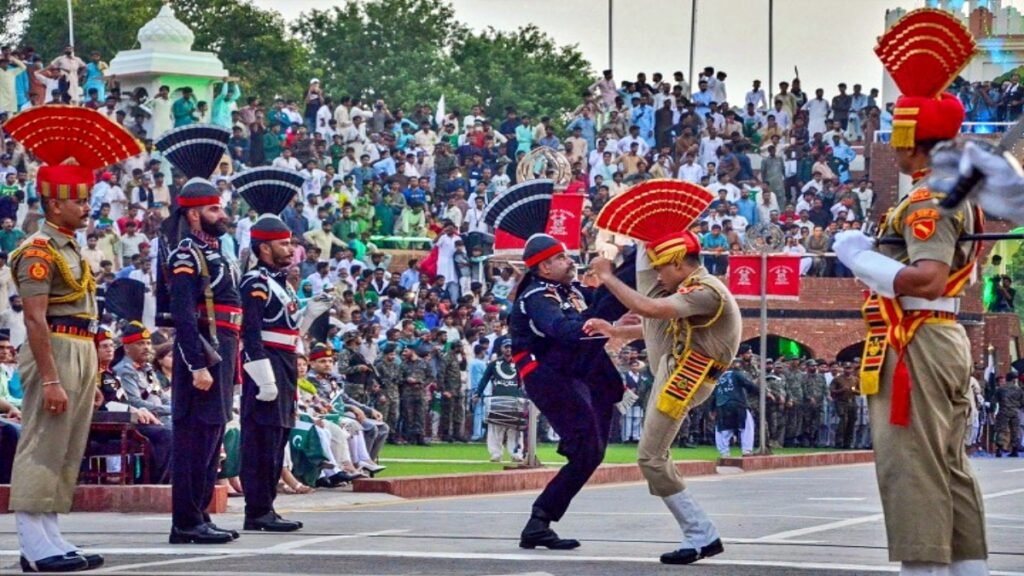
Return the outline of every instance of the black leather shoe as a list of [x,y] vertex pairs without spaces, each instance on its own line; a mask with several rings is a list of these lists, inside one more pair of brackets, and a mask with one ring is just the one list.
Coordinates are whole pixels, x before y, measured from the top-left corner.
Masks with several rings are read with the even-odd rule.
[[297,525],[298,529],[300,529],[304,527],[304,525],[302,521],[284,520],[278,513],[277,515],[276,511],[273,513],[276,519],[280,521],[284,521],[293,523],[293,524]]
[[77,557],[84,558],[87,562],[88,565],[86,569],[87,570],[95,569],[104,565],[104,559],[101,555],[95,554],[86,554],[80,551],[71,551],[64,556],[69,557]]
[[561,539],[552,529],[548,528],[539,532],[524,532],[521,536],[519,547],[526,549],[534,549],[538,547],[545,547],[552,550],[569,550],[574,549],[580,546],[580,542],[574,539]]
[[664,564],[681,565],[690,564],[704,558],[708,558],[724,552],[724,548],[719,538],[708,545],[701,548],[699,552],[695,549],[689,548],[684,548],[664,554],[660,557],[660,561]]
[[169,544],[225,544],[233,541],[231,534],[224,531],[215,530],[208,524],[201,524],[191,529],[181,529],[173,526],[169,539]]
[[89,568],[88,562],[84,557],[76,556],[53,556],[41,559],[35,562],[31,562],[21,555],[20,562],[22,571],[26,573],[55,572],[72,572],[86,570]]
[[211,522],[206,522],[210,529],[216,532],[220,532],[228,534],[231,536],[232,540],[236,540],[240,537],[238,531],[230,529],[224,529],[219,527],[215,524]]
[[276,532],[290,532],[298,530],[302,527],[301,523],[286,520],[277,516],[274,512],[270,512],[258,518],[246,518],[243,526],[244,530]]

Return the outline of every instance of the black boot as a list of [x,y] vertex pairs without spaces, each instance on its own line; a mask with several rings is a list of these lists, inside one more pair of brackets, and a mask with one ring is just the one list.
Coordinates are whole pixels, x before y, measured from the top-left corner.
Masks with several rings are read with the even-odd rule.
[[212,522],[211,517],[209,513],[204,512],[203,515],[204,521],[209,525],[212,530],[220,532],[224,532],[228,534],[232,537],[232,540],[237,540],[240,536],[238,532],[234,530],[228,529],[222,529]]
[[538,507],[534,507],[530,518],[521,534],[520,547],[526,549],[534,549],[539,546],[555,550],[567,550],[574,549],[580,546],[579,541],[572,539],[561,539],[549,526],[551,521],[547,513]]

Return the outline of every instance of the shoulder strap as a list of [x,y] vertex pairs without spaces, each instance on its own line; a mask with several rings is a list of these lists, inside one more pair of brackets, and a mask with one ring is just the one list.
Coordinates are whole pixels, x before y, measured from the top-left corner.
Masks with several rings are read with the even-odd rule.
[[203,288],[205,303],[205,311],[208,323],[208,329],[210,337],[210,342],[214,347],[218,346],[218,342],[216,330],[216,321],[214,297],[210,275],[206,259],[201,250],[196,250],[191,243],[186,247],[193,255],[199,266],[200,275]]

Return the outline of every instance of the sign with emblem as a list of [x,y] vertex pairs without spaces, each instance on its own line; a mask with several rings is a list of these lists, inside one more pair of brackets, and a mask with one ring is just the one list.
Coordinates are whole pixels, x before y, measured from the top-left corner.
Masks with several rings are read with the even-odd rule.
[[[582,212],[584,201],[584,196],[579,194],[571,194],[557,193],[552,196],[545,232],[564,244],[571,255],[578,255],[581,246]],[[496,253],[521,254],[525,245],[525,241],[499,229],[495,231],[495,242],[494,246]]]
[[762,299],[762,273],[766,279],[766,291],[764,295],[765,299],[788,300],[798,300],[800,292],[800,277],[799,270],[800,258],[787,255],[769,255],[766,260],[767,264],[763,265],[761,255],[729,255],[729,290],[736,299]]

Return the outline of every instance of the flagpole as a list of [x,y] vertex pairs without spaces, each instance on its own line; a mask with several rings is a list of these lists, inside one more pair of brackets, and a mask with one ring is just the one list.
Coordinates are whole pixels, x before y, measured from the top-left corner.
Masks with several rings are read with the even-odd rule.
[[760,310],[760,337],[759,348],[760,362],[758,383],[759,387],[759,419],[758,426],[759,430],[760,454],[767,456],[770,452],[766,441],[767,431],[766,405],[767,389],[766,385],[768,314],[767,300],[768,252],[766,245],[761,251],[760,293],[761,297]]
[[72,0],[67,0],[67,4],[69,25],[69,45],[74,47],[73,15],[73,11]]
[[608,66],[607,64],[608,69],[614,70],[613,61],[613,0],[608,0]]
[[[697,3],[697,0],[691,0],[691,16],[690,39],[689,70],[688,82],[690,83],[691,91],[696,90],[697,83],[694,76],[695,50],[696,40]],[[687,97],[691,97],[688,93]]]

